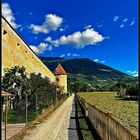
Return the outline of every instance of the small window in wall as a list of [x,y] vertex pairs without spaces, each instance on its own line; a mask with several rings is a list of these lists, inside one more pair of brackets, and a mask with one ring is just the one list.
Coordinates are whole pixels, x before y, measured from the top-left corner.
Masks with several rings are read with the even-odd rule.
[[3,35],[6,35],[7,33],[7,31],[5,30],[3,30]]
[[21,44],[17,43],[17,47],[18,46]]
[[59,82],[59,78],[55,78],[57,79],[55,80]]
[[6,30],[3,30],[3,39],[5,40],[7,36],[7,34],[8,34]]

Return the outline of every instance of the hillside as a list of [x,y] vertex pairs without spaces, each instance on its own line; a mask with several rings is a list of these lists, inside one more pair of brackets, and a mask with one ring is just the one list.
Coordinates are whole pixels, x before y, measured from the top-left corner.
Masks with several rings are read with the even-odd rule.
[[96,85],[107,85],[109,86],[121,80],[127,83],[135,80],[134,79],[134,78],[128,75],[110,67],[99,63],[97,63],[91,60],[86,58],[74,59],[68,59],[56,57],[55,58],[51,57],[45,57],[47,58],[40,57],[44,64],[53,72],[58,64],[59,63],[62,65],[68,74],[68,82],[70,83],[75,81],[79,81],[88,83]]

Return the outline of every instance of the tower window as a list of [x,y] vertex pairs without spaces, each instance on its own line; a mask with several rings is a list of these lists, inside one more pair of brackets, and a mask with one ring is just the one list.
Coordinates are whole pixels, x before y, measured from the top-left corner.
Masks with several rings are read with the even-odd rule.
[[55,78],[57,79],[55,80],[59,82],[59,78]]

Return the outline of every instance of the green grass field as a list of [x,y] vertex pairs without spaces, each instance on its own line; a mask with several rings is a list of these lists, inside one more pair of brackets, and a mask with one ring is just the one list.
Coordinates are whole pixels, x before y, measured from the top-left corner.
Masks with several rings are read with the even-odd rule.
[[83,93],[79,93],[80,97],[84,98],[87,102],[91,104],[96,106],[99,109],[105,112],[112,112],[113,115],[111,116],[113,117],[129,130],[135,135],[138,136],[138,101],[129,100],[125,100],[121,98],[119,98],[115,92],[87,92]]

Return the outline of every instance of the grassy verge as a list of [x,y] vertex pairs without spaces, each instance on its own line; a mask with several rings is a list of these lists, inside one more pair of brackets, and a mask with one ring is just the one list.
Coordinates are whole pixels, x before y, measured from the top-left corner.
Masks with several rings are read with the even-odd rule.
[[125,100],[122,98],[118,98],[117,94],[114,92],[86,92],[84,93],[79,93],[80,97],[84,98],[85,100],[91,104],[96,106],[99,109],[105,112],[112,112],[113,116],[112,117],[116,119],[118,121],[125,127],[129,130],[135,135],[138,136],[138,101],[130,100]]
[[[25,115],[18,115],[15,110],[9,110],[7,116],[7,122],[11,124],[21,123],[25,123],[25,118],[26,120]],[[31,112],[29,113],[28,114],[28,122],[29,122],[33,121],[36,117],[36,112]],[[4,122],[4,119],[3,120]]]

